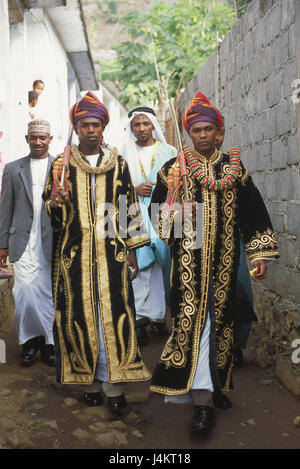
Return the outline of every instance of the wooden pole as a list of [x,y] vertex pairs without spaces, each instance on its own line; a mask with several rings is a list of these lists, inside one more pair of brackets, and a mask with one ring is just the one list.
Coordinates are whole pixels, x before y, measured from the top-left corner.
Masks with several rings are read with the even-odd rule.
[[73,134],[73,127],[71,127],[68,139],[67,144],[64,149],[63,163],[62,167],[62,171],[60,185],[60,189],[64,189],[65,180],[66,170],[68,166],[70,155],[72,138]]

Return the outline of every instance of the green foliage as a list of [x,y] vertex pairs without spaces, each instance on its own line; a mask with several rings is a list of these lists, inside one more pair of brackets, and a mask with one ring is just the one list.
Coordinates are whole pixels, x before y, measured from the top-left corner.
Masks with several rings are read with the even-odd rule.
[[117,14],[118,7],[117,0],[104,0],[104,3],[108,5],[107,22],[113,23],[117,22],[118,19]]
[[101,69],[99,79],[101,82],[107,80],[114,81],[112,82],[117,82],[119,78],[121,70],[121,66],[118,60],[116,59],[112,59],[110,60],[102,60],[101,63]]
[[96,4],[98,10],[102,11],[102,0],[96,0],[95,4]]
[[155,3],[153,8],[147,14],[133,11],[122,21],[125,26],[124,31],[130,36],[130,40],[124,42],[116,48],[118,55],[120,67],[119,79],[122,91],[122,103],[130,106],[134,105],[133,100],[144,101],[150,96],[158,100],[157,76],[154,63],[156,58],[159,74],[167,84],[169,96],[175,96],[183,73],[185,83],[189,81],[214,50],[217,44],[217,38],[224,36],[234,23],[235,19],[234,9],[230,6],[211,0],[180,0],[170,6],[164,1]]
[[136,85],[134,84],[127,84],[126,88],[122,89],[120,96],[120,101],[126,104],[130,105],[131,108],[141,105],[141,103],[145,103],[149,105],[153,106],[153,104],[157,98],[157,89],[158,83],[156,81],[149,83],[140,83]]
[[252,1],[253,0],[241,0],[237,2],[238,13],[238,17],[239,17],[245,12],[249,5]]
[[[237,10],[238,18],[245,12],[252,0],[236,0],[236,6]],[[234,0],[228,0],[228,4],[233,8],[234,8]]]

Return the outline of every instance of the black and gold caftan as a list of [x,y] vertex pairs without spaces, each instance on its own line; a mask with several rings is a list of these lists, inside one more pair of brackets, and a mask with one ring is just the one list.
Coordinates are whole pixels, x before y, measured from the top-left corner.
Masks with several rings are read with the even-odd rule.
[[58,381],[65,384],[93,384],[99,353],[99,321],[101,321],[107,363],[109,383],[142,381],[150,378],[150,374],[143,362],[137,344],[135,329],[135,314],[134,299],[128,267],[127,252],[150,243],[148,236],[139,214],[139,208],[127,165],[124,159],[115,150],[101,149],[97,167],[92,167],[76,146],[72,144],[67,183],[70,200],[61,208],[51,208],[50,199],[53,183],[53,167],[50,172],[43,196],[48,213],[51,218],[53,233],[52,285],[55,313],[54,333],[56,350]]
[[[220,389],[227,393],[231,386],[231,374],[233,363],[233,327],[235,312],[235,297],[239,256],[240,237],[243,241],[250,261],[259,258],[275,258],[279,256],[277,244],[270,219],[262,198],[249,173],[243,167],[240,176],[230,188],[216,191],[205,188],[188,172],[188,184],[189,200],[202,203],[202,247],[191,250],[188,231],[182,237],[174,235],[174,220],[175,212],[170,212],[162,207],[156,220],[152,215],[152,221],[158,234],[171,248],[171,301],[172,333],[167,341],[153,375],[150,390],[170,396],[185,394],[191,390],[197,367],[201,340],[208,314],[210,320],[209,349],[209,367],[214,390]],[[208,175],[217,179],[222,177],[229,170],[229,155],[216,151],[210,160],[198,154],[201,169]],[[175,161],[174,159],[166,163],[158,174],[157,181],[152,197],[152,204],[161,204],[166,201],[168,190],[167,182],[168,171]],[[182,187],[179,192],[179,203],[184,202],[184,192]],[[169,231],[165,229],[167,219],[169,224]]]

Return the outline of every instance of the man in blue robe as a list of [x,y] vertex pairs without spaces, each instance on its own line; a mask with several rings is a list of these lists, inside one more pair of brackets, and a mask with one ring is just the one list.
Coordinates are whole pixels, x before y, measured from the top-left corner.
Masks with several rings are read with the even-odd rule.
[[158,237],[151,224],[148,212],[152,192],[156,182],[157,173],[166,162],[177,155],[177,149],[167,144],[153,109],[146,107],[138,107],[128,113],[129,121],[126,128],[126,141],[122,153],[128,164],[131,176],[140,204],[144,222],[151,240],[151,245],[137,249],[137,258],[139,271],[133,283],[136,311],[136,325],[137,337],[139,345],[146,345],[148,341],[146,326],[151,323],[154,332],[158,335],[165,336],[169,334],[165,324],[166,302],[168,301],[170,268],[170,248]]

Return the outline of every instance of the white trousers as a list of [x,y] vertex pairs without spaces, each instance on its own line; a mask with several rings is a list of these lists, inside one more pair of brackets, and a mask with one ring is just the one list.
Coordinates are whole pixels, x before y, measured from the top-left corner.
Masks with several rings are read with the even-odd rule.
[[98,313],[99,335],[99,352],[96,370],[95,375],[95,380],[107,382],[108,380],[108,368],[106,352],[104,341],[103,329],[102,325],[100,307],[99,300],[98,302]]
[[[209,348],[210,328],[211,322],[208,314],[200,343],[200,346],[197,366],[191,390],[206,390],[212,392],[214,390],[212,381],[211,376],[209,364]],[[165,403],[176,403],[181,404],[191,402],[192,399],[190,391],[188,393],[176,396],[165,396]]]
[[132,282],[135,300],[136,316],[136,320],[146,318],[153,322],[159,322],[163,323],[165,320],[166,307],[165,300],[165,293],[164,288],[162,266],[157,262],[153,262],[149,267],[138,272],[136,277]]
[[115,397],[119,396],[124,393],[125,388],[124,383],[108,383],[108,367],[106,351],[104,341],[103,328],[101,318],[100,309],[100,305],[98,301],[99,342],[99,352],[94,380],[94,383],[87,390],[87,392],[100,392],[102,387],[104,394],[108,397]]

